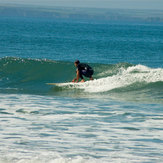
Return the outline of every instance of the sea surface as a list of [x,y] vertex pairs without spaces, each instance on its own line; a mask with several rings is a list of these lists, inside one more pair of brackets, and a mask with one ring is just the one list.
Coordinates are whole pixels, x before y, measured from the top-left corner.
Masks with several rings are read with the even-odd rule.
[[[9,17],[0,17],[0,163],[111,163],[128,163],[132,162],[137,163],[163,163],[163,24],[159,23],[110,21],[103,22],[83,20],[33,18]],[[70,82],[75,76],[75,68],[73,62],[77,59],[93,67],[94,71],[94,80],[76,84],[68,84],[57,86],[50,86],[45,83],[61,83]]]

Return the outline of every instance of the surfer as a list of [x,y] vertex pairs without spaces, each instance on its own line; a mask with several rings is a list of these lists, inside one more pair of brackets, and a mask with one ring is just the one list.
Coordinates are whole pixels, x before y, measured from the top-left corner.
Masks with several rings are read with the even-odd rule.
[[87,77],[91,80],[93,80],[92,76],[94,72],[92,68],[87,64],[82,63],[81,64],[79,60],[76,60],[74,63],[75,67],[77,68],[76,73],[76,78],[73,79],[72,82],[78,82],[81,77],[81,82],[85,82],[84,78],[83,77],[83,76]]

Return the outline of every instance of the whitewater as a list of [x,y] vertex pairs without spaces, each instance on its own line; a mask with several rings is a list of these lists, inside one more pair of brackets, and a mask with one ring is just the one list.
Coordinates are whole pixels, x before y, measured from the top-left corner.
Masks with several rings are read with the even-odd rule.
[[[135,85],[137,88],[138,89],[144,85],[144,86],[150,84],[159,82],[163,82],[163,69],[159,68],[160,69],[152,69],[142,65],[138,65],[130,67],[129,67],[125,70],[124,68],[120,68],[118,73],[115,75],[103,78],[92,80],[94,81],[88,81],[84,83],[72,84],[74,83],[62,83],[57,85],[62,86],[69,86],[73,88],[76,88],[83,89],[87,92],[106,92],[115,89],[126,87],[132,87],[131,85]],[[133,86],[133,89],[137,89],[136,88]]]

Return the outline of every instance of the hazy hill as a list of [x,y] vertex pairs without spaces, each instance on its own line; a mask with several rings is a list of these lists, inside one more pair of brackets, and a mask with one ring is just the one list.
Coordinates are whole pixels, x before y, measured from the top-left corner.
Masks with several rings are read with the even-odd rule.
[[119,20],[126,21],[137,21],[156,22],[163,22],[163,11],[159,10],[144,10],[114,9],[107,9],[87,8],[67,8],[59,7],[53,8],[33,7],[13,6],[0,6],[0,16],[3,17],[37,17],[52,18],[56,19],[57,18],[76,19],[80,19],[105,20],[111,20],[115,21]]

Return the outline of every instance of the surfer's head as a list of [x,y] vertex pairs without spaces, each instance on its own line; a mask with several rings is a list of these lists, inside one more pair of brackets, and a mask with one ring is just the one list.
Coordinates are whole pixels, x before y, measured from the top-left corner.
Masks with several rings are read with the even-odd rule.
[[80,62],[81,61],[77,60],[74,62],[75,66],[79,66],[78,65]]

